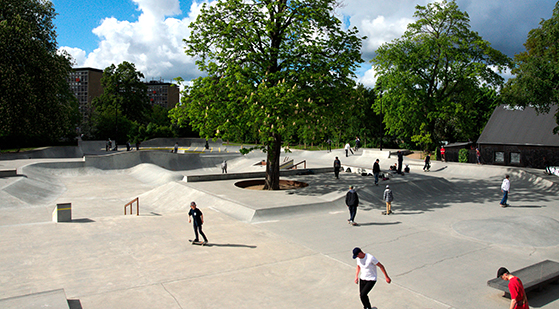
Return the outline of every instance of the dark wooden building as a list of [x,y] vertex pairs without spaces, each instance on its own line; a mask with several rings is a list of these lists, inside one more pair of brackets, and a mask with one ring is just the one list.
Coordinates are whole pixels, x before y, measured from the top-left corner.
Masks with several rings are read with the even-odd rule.
[[557,106],[552,107],[548,114],[538,114],[533,107],[520,108],[502,105],[496,108],[483,131],[477,142],[482,158],[482,164],[489,164],[543,168],[545,159],[549,165],[555,166],[559,165],[559,135],[552,133],[557,124],[554,116],[557,111]]

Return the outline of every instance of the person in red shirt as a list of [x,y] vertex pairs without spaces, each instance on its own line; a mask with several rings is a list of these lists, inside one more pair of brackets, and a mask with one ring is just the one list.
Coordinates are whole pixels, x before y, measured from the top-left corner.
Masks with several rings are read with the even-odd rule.
[[497,277],[509,282],[508,286],[511,297],[510,309],[529,309],[529,307],[525,291],[523,285],[521,281],[518,277],[511,275],[509,271],[506,268],[502,267],[498,270]]

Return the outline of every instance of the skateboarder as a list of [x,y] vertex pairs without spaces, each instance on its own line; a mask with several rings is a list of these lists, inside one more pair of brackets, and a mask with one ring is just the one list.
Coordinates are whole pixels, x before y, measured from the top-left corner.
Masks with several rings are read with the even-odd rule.
[[339,174],[341,167],[341,161],[336,156],[334,163],[334,171],[336,179],[339,179]]
[[[201,234],[204,240],[203,244],[207,244],[208,240],[202,230],[202,226],[204,222],[203,215],[201,211],[196,207],[196,203],[193,201],[190,205],[191,209],[189,212],[189,223],[193,222],[193,226],[195,233],[195,239],[191,242],[194,244],[200,244],[199,239],[199,233]],[[192,216],[192,221],[191,219]]]
[[377,265],[381,270],[385,277],[386,282],[390,285],[391,280],[386,271],[385,267],[372,255],[368,253],[364,253],[360,248],[357,247],[353,249],[353,258],[356,259],[357,265],[355,280],[355,284],[359,284],[360,296],[361,301],[365,309],[372,309],[368,295],[376,283],[377,279]]
[[227,162],[228,161],[224,160],[221,165],[222,173],[227,173]]
[[503,279],[501,280],[509,281],[508,286],[511,298],[510,308],[519,309],[529,309],[529,307],[525,291],[523,285],[521,281],[518,277],[511,275],[507,269],[502,267],[498,270],[497,277]]
[[503,181],[501,186],[501,190],[503,193],[503,197],[500,203],[501,208],[502,207],[506,207],[508,206],[507,202],[508,196],[508,194],[510,190],[510,184],[509,175],[506,175],[504,180]]
[[357,209],[359,203],[359,199],[356,191],[354,190],[354,186],[350,186],[349,189],[351,189],[347,192],[346,197],[346,204],[349,210],[350,216],[350,220],[349,218],[348,223],[355,226],[357,225],[354,221]]
[[392,214],[391,207],[391,203],[393,200],[393,195],[392,191],[389,186],[390,185],[386,185],[386,188],[383,194],[383,199],[386,203],[386,211],[381,214],[385,215],[389,215]]

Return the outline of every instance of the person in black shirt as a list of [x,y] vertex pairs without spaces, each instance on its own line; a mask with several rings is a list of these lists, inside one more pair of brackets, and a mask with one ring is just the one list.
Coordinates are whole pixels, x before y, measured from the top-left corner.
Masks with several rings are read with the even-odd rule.
[[339,178],[339,174],[341,167],[341,163],[337,156],[334,162],[334,170],[335,176],[338,180]]
[[[190,205],[191,209],[189,212],[189,224],[191,221],[193,222],[193,226],[195,233],[195,238],[193,242],[194,243],[198,243],[199,241],[199,233],[201,234],[204,240],[205,241],[201,244],[207,244],[208,240],[202,230],[202,226],[204,221],[202,212],[196,207],[196,203],[193,201]],[[192,220],[191,219],[192,216]]]
[[349,210],[350,216],[350,220],[349,218],[348,223],[353,225],[357,225],[354,221],[357,210],[358,205],[359,203],[359,199],[357,193],[352,185],[348,188],[351,189],[347,192],[346,197],[346,204]]

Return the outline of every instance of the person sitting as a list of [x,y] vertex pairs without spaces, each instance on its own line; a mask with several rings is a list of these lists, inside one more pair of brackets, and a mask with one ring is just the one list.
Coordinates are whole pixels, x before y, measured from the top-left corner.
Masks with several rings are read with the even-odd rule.
[[396,163],[392,166],[391,164],[390,169],[392,171],[396,171],[397,169],[397,163]]

